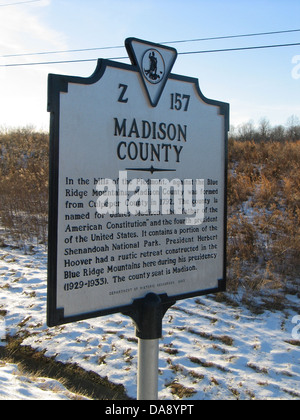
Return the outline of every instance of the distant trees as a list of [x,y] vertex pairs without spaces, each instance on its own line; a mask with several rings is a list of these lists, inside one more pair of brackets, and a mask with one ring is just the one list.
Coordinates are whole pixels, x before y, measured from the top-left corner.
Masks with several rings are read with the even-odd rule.
[[259,122],[257,127],[252,119],[246,123],[242,124],[237,127],[232,126],[229,135],[231,139],[242,141],[249,141],[260,142],[271,141],[282,142],[287,141],[294,142],[300,139],[300,120],[297,116],[293,115],[287,121],[285,126],[279,125],[272,127],[268,119],[264,117]]
[[288,119],[287,124],[287,133],[288,137],[291,141],[295,141],[300,139],[300,122],[299,118],[295,116],[292,116]]

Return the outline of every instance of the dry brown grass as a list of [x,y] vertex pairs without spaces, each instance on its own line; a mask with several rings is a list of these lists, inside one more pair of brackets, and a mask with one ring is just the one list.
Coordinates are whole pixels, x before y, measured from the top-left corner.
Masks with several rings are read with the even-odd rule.
[[231,290],[237,290],[242,281],[244,287],[255,290],[271,286],[275,287],[284,286],[288,276],[297,276],[300,270],[300,141],[294,142],[243,142],[232,140],[229,143],[229,178],[228,201],[229,205],[228,232],[228,260],[229,286]]
[[5,133],[0,133],[0,215],[3,226],[8,229],[10,234],[16,239],[23,241],[28,238],[36,238],[40,241],[45,243],[47,230],[48,196],[48,135],[44,133],[38,133],[31,129],[20,129]]

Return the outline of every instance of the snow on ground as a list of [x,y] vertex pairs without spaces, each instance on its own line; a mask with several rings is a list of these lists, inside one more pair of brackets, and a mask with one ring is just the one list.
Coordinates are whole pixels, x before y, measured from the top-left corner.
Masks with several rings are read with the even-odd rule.
[[[300,315],[298,295],[287,295],[283,311],[266,311],[258,316],[243,306],[236,306],[217,301],[213,295],[179,302],[166,313],[163,325],[163,338],[160,342],[159,383],[159,396],[161,400],[198,399],[300,399],[300,337],[294,335],[300,331],[293,322]],[[55,357],[57,361],[75,363],[87,370],[91,370],[117,384],[123,384],[129,397],[136,398],[137,342],[132,320],[120,314],[71,324],[49,329],[46,324],[47,273],[46,269],[47,257],[45,249],[36,247],[26,254],[21,250],[10,248],[0,248],[0,332],[2,340],[8,335],[24,337],[23,344],[38,350],[45,350],[45,356]],[[0,398],[41,399],[53,384],[52,380],[38,379],[30,384],[26,378],[22,384],[22,374],[16,373],[16,365],[0,364]],[[52,398],[66,398],[65,391],[60,389]]]
[[0,362],[0,400],[72,400],[77,399],[83,400],[87,398],[69,392],[61,383],[53,379],[31,376],[21,371],[17,365],[4,362]]

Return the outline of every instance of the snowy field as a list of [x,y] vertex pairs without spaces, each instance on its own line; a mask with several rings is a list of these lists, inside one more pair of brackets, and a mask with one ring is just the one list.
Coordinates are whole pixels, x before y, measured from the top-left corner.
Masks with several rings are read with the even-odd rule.
[[85,397],[72,393],[65,388],[60,382],[52,379],[29,375],[21,371],[17,365],[4,362],[0,362],[0,400],[86,400]]
[[[300,323],[299,290],[297,294],[287,295],[279,310],[252,312],[245,306],[216,301],[214,296],[203,297],[179,302],[165,316],[163,326],[163,338],[160,343],[159,382],[159,396],[161,400],[269,399],[300,400],[300,330],[295,322]],[[44,352],[46,356],[55,357],[56,361],[75,363],[87,370],[92,371],[116,384],[123,384],[129,397],[136,398],[137,342],[132,320],[120,314],[53,328],[46,327],[47,259],[45,248],[34,247],[26,252],[8,247],[0,249],[0,331],[3,346],[8,335],[23,338],[23,344]],[[15,365],[0,361],[0,399],[69,399],[77,398],[56,381],[44,378],[27,376]]]

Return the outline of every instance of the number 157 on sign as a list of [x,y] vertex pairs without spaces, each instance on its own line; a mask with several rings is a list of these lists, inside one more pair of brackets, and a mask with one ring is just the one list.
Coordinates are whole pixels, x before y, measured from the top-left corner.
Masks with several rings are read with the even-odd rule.
[[190,99],[190,95],[188,95],[177,93],[172,93],[171,96],[171,110],[175,110],[179,111],[182,110],[185,112],[187,112],[189,107]]

